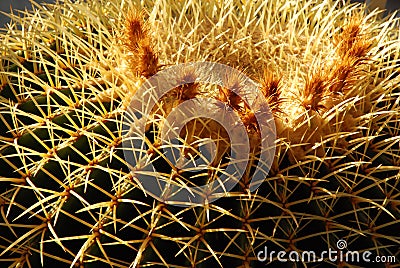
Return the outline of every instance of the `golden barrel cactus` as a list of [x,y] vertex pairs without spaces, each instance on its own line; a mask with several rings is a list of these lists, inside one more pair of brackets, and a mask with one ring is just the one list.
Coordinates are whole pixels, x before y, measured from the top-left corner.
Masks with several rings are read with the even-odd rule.
[[[393,17],[383,18],[377,10],[366,14],[364,5],[330,0],[271,1],[219,0],[203,1],[65,0],[53,5],[35,6],[34,11],[11,16],[13,21],[1,31],[0,102],[0,264],[7,267],[273,267],[371,265],[366,263],[380,257],[385,261],[373,263],[374,267],[398,266],[400,255],[400,213],[399,52],[400,42],[399,21]],[[178,203],[169,201],[170,193],[156,196],[143,186],[151,177],[182,189],[233,179],[236,184],[209,201],[207,193],[200,203],[185,201]],[[164,94],[152,95],[155,85],[148,82],[171,70],[175,70],[173,87]],[[206,107],[198,118],[173,117],[181,104],[200,102]],[[238,121],[226,124],[243,126],[244,132],[233,131],[208,116],[228,111]],[[241,151],[248,161],[236,169],[242,175],[237,178],[226,168]],[[246,150],[234,149],[231,138],[246,136]],[[368,253],[368,260],[341,258],[348,252]],[[268,149],[264,147],[263,125],[268,121],[268,136],[274,138]],[[217,75],[208,72],[210,67],[224,64],[230,71]],[[173,153],[181,153],[188,166],[170,161]],[[166,143],[165,138],[170,130],[178,142]],[[168,118],[185,124],[177,132]],[[253,188],[251,183],[255,173],[264,175]],[[273,154],[266,162],[262,156],[265,151]],[[259,164],[268,167],[257,173]],[[258,116],[264,108],[268,117]],[[134,108],[145,107],[146,114]],[[318,258],[309,258],[312,250]],[[335,256],[324,254],[335,250]],[[286,263],[280,259],[286,254]]]

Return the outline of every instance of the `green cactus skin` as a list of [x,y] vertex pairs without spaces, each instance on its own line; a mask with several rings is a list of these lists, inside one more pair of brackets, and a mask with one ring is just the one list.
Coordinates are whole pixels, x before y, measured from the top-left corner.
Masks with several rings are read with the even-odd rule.
[[[133,2],[120,0],[66,1],[43,7],[35,3],[35,12],[12,15],[13,22],[1,32],[0,97],[0,265],[6,267],[315,267],[367,266],[371,264],[359,263],[333,262],[325,258],[322,262],[260,262],[256,255],[266,247],[269,251],[309,251],[336,250],[337,240],[347,240],[347,249],[397,258],[393,263],[374,263],[374,267],[398,267],[400,255],[400,216],[399,49],[400,45],[399,20],[391,18],[382,19],[377,10],[365,15],[364,6],[329,0],[319,1],[224,1],[170,0]],[[247,191],[244,181],[226,196],[204,206],[179,207],[162,203],[145,194],[128,167],[123,155],[123,114],[133,94],[146,78],[173,64],[203,60],[220,62],[241,70],[258,82],[274,114],[277,130],[276,153],[272,169],[262,184],[253,194]],[[154,118],[166,116],[172,108],[185,99],[205,95],[234,104],[240,101],[222,89],[211,91],[204,85],[177,89],[160,101],[160,108],[154,111]],[[158,121],[153,119],[146,133],[148,151],[159,172],[172,177],[172,167],[160,156]],[[236,108],[246,126],[252,126],[252,112],[245,108]],[[213,171],[200,174],[207,180],[222,170],[214,167]],[[213,134],[220,128],[210,124],[203,133]],[[225,163],[227,154],[224,150],[217,164]],[[181,174],[181,178],[191,181],[194,175]],[[257,150],[250,157],[256,162]]]

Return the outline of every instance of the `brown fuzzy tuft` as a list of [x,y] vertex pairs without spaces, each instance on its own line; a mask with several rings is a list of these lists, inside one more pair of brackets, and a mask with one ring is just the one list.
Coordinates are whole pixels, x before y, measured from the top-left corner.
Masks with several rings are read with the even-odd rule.
[[331,93],[335,94],[339,94],[341,95],[350,90],[354,84],[359,79],[360,73],[360,67],[365,61],[357,59],[347,57],[341,61],[337,66],[333,66],[331,72],[329,79],[331,82],[329,89]]
[[341,34],[336,38],[335,43],[337,47],[337,53],[340,58],[339,62],[335,65],[331,67],[331,71],[328,79],[331,81],[330,91],[333,93],[338,93],[342,94],[351,89],[355,82],[360,79],[361,71],[364,65],[369,62],[368,54],[372,45],[372,41],[371,37],[363,33],[362,32],[361,25],[362,21],[356,17],[351,20],[343,29]]
[[123,43],[129,54],[128,59],[130,67],[134,73],[138,76],[142,76],[147,78],[155,74],[159,69],[157,52],[156,54],[153,43],[150,33],[150,27],[147,22],[143,22],[143,12],[133,11],[128,13],[126,18],[125,29]]
[[149,28],[148,24],[143,21],[143,12],[134,11],[130,11],[126,18],[125,29],[125,33],[124,44],[129,51],[133,53],[137,52],[139,48],[138,44],[149,36]]
[[270,108],[273,113],[278,113],[276,112],[282,113],[281,107],[280,106],[283,101],[284,101],[281,95],[281,78],[277,78],[275,74],[265,71],[263,77],[260,82],[261,86],[260,90],[264,96],[266,98]]
[[336,51],[338,59],[335,63],[327,68],[321,67],[317,70],[315,74],[308,77],[302,94],[302,105],[307,109],[317,111],[323,108],[331,108],[323,105],[323,100],[328,97],[334,99],[344,95],[353,88],[354,84],[361,78],[364,65],[369,62],[368,54],[372,45],[372,39],[367,35],[362,33],[361,25],[362,21],[356,17],[351,20],[342,30],[342,31],[334,40],[337,49]]
[[308,110],[312,110],[317,112],[322,109],[326,108],[322,103],[322,102],[326,95],[326,91],[329,83],[327,77],[319,73],[314,75],[309,79],[307,79],[304,90],[302,93],[302,100],[301,104]]
[[159,68],[158,61],[158,57],[154,50],[153,46],[146,40],[143,41],[139,43],[139,47],[137,55],[138,61],[131,65],[132,69],[136,71],[136,73],[147,78],[157,73]]
[[361,18],[354,18],[343,28],[341,33],[334,41],[338,49],[338,54],[342,57],[348,57],[361,58],[366,57],[372,45],[372,41],[369,37],[362,33],[361,25],[362,23]]
[[240,92],[244,85],[243,84],[242,77],[239,77],[230,73],[227,73],[223,78],[223,82],[224,86],[220,86],[219,89],[219,93],[218,98],[219,100],[228,104],[234,109],[238,111],[242,111],[245,105],[245,103],[239,95],[234,92]]
[[184,85],[180,86],[176,89],[177,91],[177,98],[182,102],[196,97],[200,93],[199,88],[200,88],[200,84],[196,82],[188,82],[190,81],[194,81],[197,77],[197,73],[196,75],[195,70],[190,69],[185,71],[182,75],[180,79],[183,84]]

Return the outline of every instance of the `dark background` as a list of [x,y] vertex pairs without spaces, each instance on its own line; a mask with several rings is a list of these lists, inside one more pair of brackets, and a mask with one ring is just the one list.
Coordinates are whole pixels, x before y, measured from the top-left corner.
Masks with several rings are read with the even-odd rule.
[[351,2],[367,2],[370,6],[372,9],[379,8],[386,9],[389,11],[398,11],[397,16],[398,18],[400,15],[400,0],[351,0]]
[[[30,9],[31,5],[28,0],[0,0],[0,10],[5,12],[9,12],[10,10],[10,5],[14,9],[24,10],[26,8]],[[394,11],[395,10],[400,10],[400,0],[352,0],[352,2],[362,2],[366,1],[371,4],[372,7],[385,7],[390,10]],[[0,14],[0,28],[4,26],[3,25],[9,21],[9,18],[2,14]],[[54,0],[35,0],[39,3],[43,3],[45,2],[49,3],[53,3],[56,1]]]
[[[14,9],[20,10],[31,9],[31,4],[29,0],[0,0],[0,11],[2,11],[8,13],[10,12],[10,5]],[[10,21],[10,20],[6,15],[2,14],[0,14],[0,28],[2,28],[5,24],[6,23]],[[54,3],[57,1],[53,0],[36,0],[36,2],[41,3]]]

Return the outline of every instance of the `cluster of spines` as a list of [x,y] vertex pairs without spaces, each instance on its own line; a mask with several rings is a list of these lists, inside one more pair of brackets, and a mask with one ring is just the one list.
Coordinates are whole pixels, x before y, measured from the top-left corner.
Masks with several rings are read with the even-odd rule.
[[[102,49],[107,43],[97,44],[91,38],[99,35],[93,33],[92,24],[78,29],[71,25],[71,33],[51,24],[51,20],[68,20],[61,14],[55,13],[56,18],[36,18],[47,23],[43,24],[48,33],[44,32],[42,37],[36,37],[27,42],[36,46],[25,46],[25,56],[14,57],[14,52],[2,59],[2,67],[8,81],[3,87],[1,93],[3,98],[2,105],[9,109],[2,112],[2,140],[1,163],[4,168],[1,172],[2,218],[1,252],[3,261],[8,261],[16,266],[20,265],[29,267],[48,264],[51,259],[58,260],[60,264],[72,263],[75,256],[82,258],[78,253],[80,246],[75,249],[65,245],[73,242],[76,238],[66,235],[77,231],[74,226],[86,230],[90,242],[90,228],[94,226],[90,215],[74,215],[82,203],[87,205],[92,192],[97,189],[107,196],[112,194],[93,183],[101,185],[101,181],[92,179],[107,174],[114,179],[123,176],[118,165],[107,167],[122,155],[110,154],[120,143],[120,138],[113,135],[119,131],[113,121],[118,121],[117,109],[118,103],[101,103],[91,100],[99,92],[108,87],[106,82],[96,79],[96,71],[93,75],[90,69],[78,69],[84,65],[88,66],[85,60],[85,56],[103,58]],[[44,42],[39,39],[48,35],[53,37],[48,48]],[[21,23],[26,24],[35,16],[26,14],[26,19],[19,19]],[[23,31],[13,29],[14,36],[17,40]],[[10,109],[12,102],[14,100],[16,109]],[[87,76],[93,80],[89,82],[84,81]],[[76,55],[78,46],[82,54]],[[63,222],[71,228],[62,227]],[[93,54],[84,54],[91,50]],[[82,10],[89,8],[82,5]]]
[[[323,150],[331,150],[332,157],[327,155],[318,161],[312,160],[305,161],[303,168],[293,160],[294,166],[287,166],[281,163],[276,175],[279,183],[271,187],[276,190],[278,204],[282,207],[283,214],[278,217],[278,222],[283,225],[279,227],[287,236],[291,237],[289,249],[300,250],[294,245],[301,242],[301,236],[297,239],[293,238],[309,228],[294,228],[290,225],[299,225],[294,216],[289,213],[289,208],[305,202],[313,195],[316,199],[310,207],[318,210],[321,218],[312,220],[314,224],[322,219],[322,226],[326,226],[325,232],[333,236],[329,239],[339,239],[334,235],[335,229],[330,229],[335,225],[331,220],[325,219],[325,224],[323,218],[328,218],[332,209],[335,213],[333,217],[346,218],[350,212],[361,215],[355,217],[363,218],[362,211],[375,208],[356,205],[349,211],[338,209],[343,202],[352,202],[357,199],[356,204],[367,202],[368,199],[356,198],[351,186],[345,187],[346,194],[341,195],[334,194],[335,187],[343,187],[341,178],[338,184],[333,182],[331,186],[326,185],[325,180],[340,173],[341,168],[335,165],[345,160],[341,157],[335,156],[335,151],[342,152],[333,139],[333,145],[322,142],[322,146],[331,146],[332,148],[327,147]],[[345,26],[339,37],[341,41],[336,43],[337,57],[331,67],[321,69],[306,82],[300,104],[307,110],[321,112],[321,116],[326,116],[322,111],[327,111],[347,98],[351,98],[357,89],[356,85],[358,81],[369,66],[370,61],[368,57],[368,53],[372,43],[370,38],[361,32],[362,22],[356,19]],[[285,117],[285,111],[282,111],[281,104],[287,100],[281,95],[282,85],[281,80],[267,74],[261,82],[260,88],[268,100],[275,114],[281,113],[280,119]],[[228,88],[220,87],[217,99],[228,104],[241,114],[242,111],[242,120],[248,117],[246,106],[240,98],[229,89],[240,85],[233,77],[226,77],[233,84]],[[288,201],[289,196],[279,191],[290,188],[289,185],[295,182],[295,177],[304,174],[304,188],[301,184],[295,188],[297,192],[304,191],[292,203]],[[182,101],[186,100],[188,95],[183,90],[189,90],[194,89],[195,94],[190,94],[193,98],[199,94],[198,85],[190,86],[180,88],[178,96]],[[294,182],[287,181],[282,177],[283,173],[292,178]],[[256,195],[253,200],[266,202],[266,199]],[[350,169],[355,164],[343,165],[345,175],[346,169]],[[285,220],[287,214],[288,231],[283,228]],[[330,97],[334,100],[328,107],[325,103]],[[326,243],[333,246],[334,242],[328,241]],[[354,243],[354,246],[360,246],[362,243]],[[313,128],[306,124],[312,133]],[[279,154],[286,155],[285,151],[281,151]],[[384,208],[378,203],[373,203],[379,207]],[[322,199],[332,200],[327,203]],[[315,237],[314,241],[318,235],[314,234],[310,236]],[[296,146],[296,141],[292,140],[293,145]],[[392,225],[396,225],[398,221],[394,221]],[[333,160],[335,166],[330,166]],[[276,181],[271,177],[271,182]],[[341,124],[339,121],[333,124]],[[319,137],[325,139],[325,135]],[[306,190],[309,186],[311,191]],[[290,234],[288,230],[295,233]],[[353,126],[356,127],[356,121]],[[321,244],[320,240],[317,244]],[[348,154],[352,153],[353,149]]]

